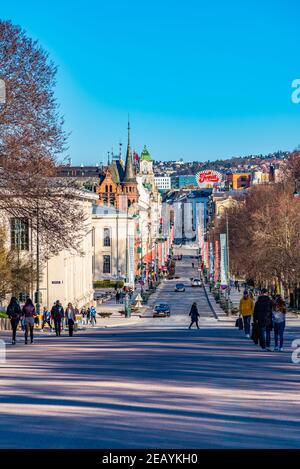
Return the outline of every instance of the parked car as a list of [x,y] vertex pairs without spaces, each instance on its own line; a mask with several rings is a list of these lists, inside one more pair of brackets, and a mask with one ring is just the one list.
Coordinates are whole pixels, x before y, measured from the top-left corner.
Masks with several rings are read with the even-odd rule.
[[166,303],[159,303],[155,305],[153,311],[153,318],[158,317],[169,317],[170,315],[170,308],[168,304]]
[[201,287],[202,285],[202,283],[200,279],[198,278],[194,278],[191,282],[191,286],[194,287]]
[[177,292],[185,292],[185,285],[182,283],[177,283],[175,286],[175,287],[174,291]]

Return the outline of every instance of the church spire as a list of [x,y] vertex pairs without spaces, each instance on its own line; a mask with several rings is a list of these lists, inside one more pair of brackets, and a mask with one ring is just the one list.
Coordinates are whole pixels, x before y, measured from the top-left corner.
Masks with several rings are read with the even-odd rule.
[[126,160],[125,171],[124,182],[130,182],[135,181],[135,175],[133,165],[132,157],[132,153],[130,145],[130,122],[128,117],[128,140],[127,149]]

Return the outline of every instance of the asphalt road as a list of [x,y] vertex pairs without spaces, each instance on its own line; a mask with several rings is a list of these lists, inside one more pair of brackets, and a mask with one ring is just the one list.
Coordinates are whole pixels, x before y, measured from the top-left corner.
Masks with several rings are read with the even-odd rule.
[[[34,345],[24,346],[22,342],[7,348],[7,362],[0,367],[0,448],[300,448],[300,402],[299,365],[292,364],[290,347],[283,353],[263,353],[230,324],[217,322],[210,313],[202,289],[189,289],[184,293],[173,293],[173,280],[164,284],[159,299],[170,302],[172,310],[171,318],[143,319],[137,324],[109,329],[96,329],[78,334],[74,337],[40,337]],[[188,330],[188,308],[195,298],[202,316],[200,330]],[[300,336],[300,329],[295,327],[287,330],[287,344]],[[189,279],[191,273],[189,261],[178,266],[177,271]]]

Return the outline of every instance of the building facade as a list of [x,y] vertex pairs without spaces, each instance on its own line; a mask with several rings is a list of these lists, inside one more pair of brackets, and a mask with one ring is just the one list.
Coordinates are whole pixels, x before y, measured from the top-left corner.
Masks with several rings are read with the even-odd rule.
[[112,163],[108,162],[108,166],[100,176],[99,184],[96,189],[99,199],[97,204],[116,208],[125,211],[130,209],[130,213],[134,213],[134,207],[138,200],[138,195],[136,175],[130,143],[130,125],[128,122],[128,141],[125,166],[120,157],[113,157]]
[[169,176],[156,176],[154,179],[157,189],[162,190],[170,190],[171,188],[171,177]]
[[95,205],[93,208],[92,219],[94,238],[94,281],[110,279],[108,280],[124,279],[131,284],[134,284],[135,274],[135,264],[136,260],[135,245],[136,220],[126,212],[123,212],[113,207]]
[[[85,232],[80,242],[79,251],[75,252],[67,249],[60,251],[58,255],[53,256],[45,260],[41,258],[39,266],[40,268],[40,279],[39,290],[41,295],[40,300],[40,306],[50,308],[56,300],[60,300],[64,307],[69,301],[79,308],[85,305],[89,305],[93,300],[93,269],[94,249],[92,215],[92,206],[97,202],[97,195],[86,191],[80,191],[78,190],[74,196],[84,212],[85,220]],[[34,269],[36,265],[36,233],[31,230],[30,223],[23,219],[7,218],[4,225],[7,229],[7,248],[10,250],[18,250],[19,255],[24,259],[26,258],[31,261]],[[29,282],[25,291],[18,293],[30,296],[33,300],[36,289],[36,282]],[[45,246],[40,246],[40,252],[46,251]]]

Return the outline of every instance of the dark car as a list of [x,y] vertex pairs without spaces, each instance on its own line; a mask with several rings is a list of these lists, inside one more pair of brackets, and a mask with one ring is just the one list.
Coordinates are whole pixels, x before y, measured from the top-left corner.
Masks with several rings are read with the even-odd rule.
[[165,317],[170,316],[170,308],[168,304],[166,303],[159,303],[154,306],[153,313],[153,318],[158,317]]
[[175,286],[175,287],[174,291],[177,292],[185,292],[185,285],[182,283],[177,283]]

